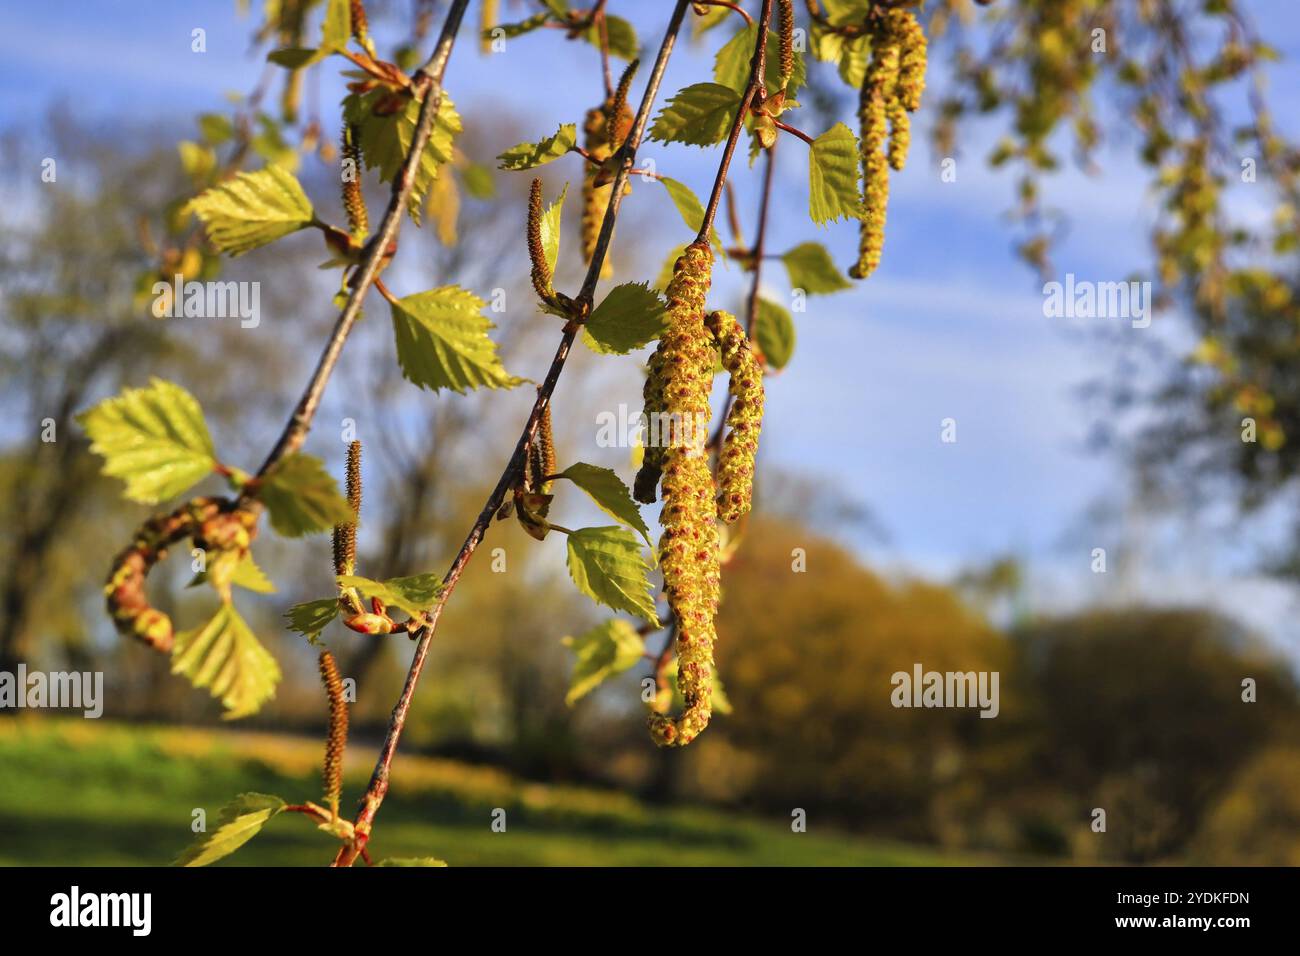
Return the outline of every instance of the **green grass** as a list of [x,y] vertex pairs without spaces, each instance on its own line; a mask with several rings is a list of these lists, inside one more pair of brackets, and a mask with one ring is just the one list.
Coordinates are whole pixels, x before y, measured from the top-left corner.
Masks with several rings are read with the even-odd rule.
[[[293,802],[319,798],[318,743],[281,735],[185,728],[139,727],[84,720],[12,719],[0,723],[0,865],[159,865],[168,863],[190,842],[193,809],[204,808],[211,826],[221,805],[239,792],[254,791],[275,794]],[[453,865],[932,865],[980,862],[909,846],[864,840],[837,833],[792,833],[788,826],[714,810],[650,807],[616,791],[530,783],[497,770],[399,754],[391,790],[379,816],[370,848],[375,857],[437,856]],[[282,815],[226,862],[244,865],[323,865],[337,844],[299,815]],[[364,786],[374,754],[369,748],[350,748],[344,803],[350,806]],[[506,809],[507,832],[493,834],[489,824],[494,807]]]

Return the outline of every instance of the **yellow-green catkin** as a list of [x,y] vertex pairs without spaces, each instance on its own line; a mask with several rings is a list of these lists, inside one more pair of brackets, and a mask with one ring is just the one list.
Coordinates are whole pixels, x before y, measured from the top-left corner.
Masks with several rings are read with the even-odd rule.
[[358,246],[366,239],[369,233],[368,215],[362,191],[361,177],[362,159],[357,140],[356,128],[345,124],[342,135],[343,178],[342,185],[342,201],[348,220],[350,237]]
[[498,0],[481,0],[480,9],[480,51],[486,54],[492,51],[493,36],[491,32],[499,23],[499,5]]
[[779,0],[779,62],[781,71],[782,87],[788,82],[793,73],[794,65],[794,52],[793,48],[794,28],[794,13],[792,0]]
[[861,165],[863,182],[863,214],[860,226],[859,258],[849,271],[854,278],[865,279],[879,266],[883,246],[885,220],[889,189],[887,160],[884,151],[888,135],[890,102],[895,99],[900,55],[897,40],[891,28],[891,20],[887,15],[878,20],[872,36],[872,53],[860,91],[859,104]]
[[719,547],[713,479],[708,464],[705,438],[711,415],[709,401],[716,357],[712,334],[704,323],[704,303],[711,282],[712,254],[706,242],[689,245],[677,262],[667,291],[668,307],[667,327],[659,343],[664,408],[669,426],[663,458],[663,504],[659,552],[665,591],[674,616],[679,688],[685,705],[678,717],[654,714],[648,718],[652,738],[660,745],[686,745],[706,727],[711,717],[714,631],[719,585]]
[[549,401],[544,409],[526,461],[525,484],[526,490],[543,494],[550,493],[551,482],[545,480],[556,472],[556,458],[554,444],[551,407]]
[[[602,165],[589,163],[584,173],[582,198],[581,237],[584,260],[589,263],[594,254],[606,210],[610,200],[612,186],[608,183],[609,175],[603,165],[621,146],[631,128],[634,117],[627,103],[627,95],[637,63],[633,61],[625,70],[618,85],[600,106],[587,111],[583,123],[584,147],[592,158]],[[601,278],[608,278],[612,273],[612,265],[607,255],[601,270]]]
[[343,525],[335,526],[333,530],[333,552],[335,575],[351,575],[355,573],[356,563],[356,528],[361,506],[362,489],[361,478],[361,442],[355,440],[349,445],[346,473],[346,486],[347,498],[354,517],[353,521]]
[[342,680],[334,656],[327,650],[322,650],[319,659],[319,670],[328,701],[329,720],[322,774],[325,804],[330,808],[333,817],[337,819],[342,786],[343,760],[348,732],[349,717]]
[[764,410],[764,391],[762,369],[750,349],[748,338],[739,322],[730,313],[718,311],[710,314],[706,322],[721,353],[721,363],[729,374],[730,408],[726,421],[727,432],[719,454],[717,477],[717,513],[724,522],[731,523],[748,513],[752,504],[755,459]]

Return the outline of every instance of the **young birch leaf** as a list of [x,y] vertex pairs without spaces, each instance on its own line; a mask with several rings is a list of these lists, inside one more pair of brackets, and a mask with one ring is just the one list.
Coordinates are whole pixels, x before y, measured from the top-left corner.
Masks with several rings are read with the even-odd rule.
[[617,525],[581,529],[568,535],[568,569],[578,589],[598,603],[643,617],[658,625],[658,620],[647,575],[648,564],[643,556],[640,544],[631,532]]
[[556,133],[536,143],[521,143],[504,152],[498,156],[499,168],[512,171],[529,169],[548,163],[565,155],[576,143],[576,124],[568,123],[560,126]]
[[267,55],[268,61],[291,70],[297,70],[315,63],[324,58],[327,53],[311,48],[288,47],[275,50]]
[[790,249],[781,257],[787,271],[792,289],[801,289],[808,294],[826,294],[850,288],[852,284],[841,274],[824,245],[816,242],[805,242]]
[[768,366],[778,370],[785,367],[791,358],[795,344],[795,327],[790,313],[783,307],[767,299],[759,298],[757,305],[757,312],[755,328],[755,340]]
[[838,123],[814,141],[809,156],[810,215],[813,222],[822,225],[843,218],[860,218],[862,212],[859,191],[859,152],[857,138],[844,123]]
[[[633,25],[622,18],[608,14],[604,17],[609,53],[626,61],[630,61],[636,58],[639,52],[639,41]],[[601,45],[600,31],[595,23],[584,33],[584,39],[599,49]]]
[[322,28],[321,50],[328,52],[345,48],[352,32],[351,11],[351,0],[328,0]]
[[428,610],[436,601],[442,587],[440,578],[431,573],[394,578],[381,582],[354,575],[341,575],[336,579],[341,586],[356,588],[366,595],[379,598],[385,605],[397,607],[409,614],[416,615]]
[[[407,97],[405,108],[393,113],[386,112],[384,108],[390,93],[381,87],[365,93],[354,93],[343,99],[344,120],[358,127],[358,142],[367,168],[378,168],[381,181],[391,182],[401,169],[413,141],[422,103],[413,97]],[[454,138],[463,130],[461,120],[448,93],[443,89],[438,111],[429,140],[417,166],[414,186],[407,210],[418,225],[424,200],[441,166],[452,159]]]
[[207,688],[213,697],[220,699],[226,710],[223,719],[234,720],[255,713],[274,693],[281,676],[279,665],[274,658],[259,642],[232,604],[223,604],[208,624],[175,635],[171,673],[187,677],[196,688]]
[[649,135],[650,139],[665,142],[680,142],[690,145],[711,146],[720,142],[726,137],[740,103],[740,94],[728,87],[713,83],[697,83],[680,90],[657,116]]
[[294,453],[281,461],[262,479],[256,495],[269,509],[272,528],[288,538],[329,530],[336,525],[351,523],[355,517],[346,499],[342,495],[333,476],[328,473],[320,460],[304,453]]
[[[658,181],[664,186],[685,224],[693,231],[698,232],[704,220],[704,207],[693,191],[682,182],[667,177],[659,177]],[[711,228],[710,240],[717,248],[721,249],[721,240],[715,228]]]
[[290,629],[314,640],[339,613],[339,603],[337,598],[329,598],[297,604],[291,607],[285,614]]
[[638,506],[632,499],[627,487],[612,469],[579,462],[559,473],[559,477],[570,480],[589,495],[599,508],[615,519],[640,533],[650,546],[649,530],[640,514]]
[[237,256],[308,226],[313,221],[313,208],[297,179],[280,165],[270,165],[256,172],[241,172],[233,178],[207,190],[188,203],[186,209],[196,215],[205,225],[208,238],[220,251]]
[[559,253],[563,204],[567,195],[567,182],[558,199],[552,204],[547,207],[542,216],[540,232],[544,255],[552,274],[554,274]]
[[511,388],[523,381],[507,373],[501,364],[496,345],[488,334],[493,325],[482,313],[485,302],[472,293],[457,286],[446,286],[404,297],[391,307],[398,360],[404,377],[418,386],[435,390],[449,388],[459,393],[482,386]]
[[[228,583],[258,593],[275,593],[276,587],[260,566],[258,566],[250,554],[245,554],[235,567]],[[206,570],[197,573],[185,587],[195,587],[207,582],[210,574]]]
[[659,295],[643,283],[625,283],[614,288],[593,311],[584,326],[583,340],[593,351],[609,354],[625,354],[659,337],[663,330],[666,305]]
[[213,444],[198,402],[186,390],[170,382],[153,377],[148,387],[124,390],[120,395],[103,401],[79,415],[77,419],[92,440],[91,451],[105,457],[104,474],[126,480],[125,497],[146,504],[155,504],[179,494],[210,473],[217,464]]
[[[733,90],[738,94],[743,93],[749,82],[751,63],[757,36],[757,25],[751,25],[743,28],[717,52],[715,63],[715,79],[717,83]],[[767,38],[764,82],[768,95],[773,95],[783,88],[781,73],[780,52],[780,39],[777,31],[769,31]],[[784,86],[788,97],[793,97],[796,91],[803,86],[806,78],[806,68],[802,53],[796,50],[794,54],[792,74]]]
[[286,804],[280,797],[256,793],[243,793],[220,809],[217,829],[200,835],[176,860],[175,865],[189,867],[205,866],[233,853],[258,833],[270,819],[283,811]]
[[570,707],[606,680],[635,666],[640,660],[645,650],[644,640],[626,619],[612,618],[576,637],[566,635],[561,642],[575,652],[576,658],[565,702]]

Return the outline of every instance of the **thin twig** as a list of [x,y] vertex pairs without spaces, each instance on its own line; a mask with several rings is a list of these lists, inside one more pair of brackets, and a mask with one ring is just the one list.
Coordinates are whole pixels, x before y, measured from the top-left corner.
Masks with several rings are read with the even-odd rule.
[[413,87],[424,96],[411,146],[399,174],[394,179],[389,203],[377,233],[368,244],[352,286],[352,290],[293,414],[257,474],[261,478],[284,458],[300,448],[306,437],[330,376],[360,310],[366,293],[377,277],[385,252],[396,239],[415,181],[416,171],[432,132],[443,94],[443,78],[455,38],[469,0],[454,0],[448,10],[440,37],[429,59],[417,73]]
[[[376,815],[388,790],[391,766],[442,610],[509,490],[517,482],[529,446],[539,426],[580,327],[577,322],[566,323],[562,338],[510,460],[443,579],[442,587],[424,626],[415,632],[417,643],[404,685],[395,708],[371,778],[354,823],[355,841],[341,848],[332,865],[349,867],[364,849]],[[609,245],[623,192],[671,53],[674,46],[690,0],[677,0],[631,131],[619,152],[621,162],[610,192],[610,199],[583,285],[575,301],[575,313],[584,316],[589,310]]]

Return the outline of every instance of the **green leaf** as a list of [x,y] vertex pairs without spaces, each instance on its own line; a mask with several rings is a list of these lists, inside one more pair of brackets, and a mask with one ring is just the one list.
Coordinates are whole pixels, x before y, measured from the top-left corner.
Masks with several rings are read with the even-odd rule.
[[321,50],[328,52],[345,48],[351,35],[352,30],[350,0],[327,0],[325,16],[323,20]]
[[[610,54],[629,62],[636,58],[639,52],[639,41],[634,28],[629,22],[617,16],[606,14],[605,18],[607,43]],[[583,34],[585,39],[599,50],[601,43],[598,27],[594,24]]]
[[[718,51],[715,61],[715,81],[741,95],[748,86],[752,58],[757,38],[757,24],[744,27]],[[780,40],[778,32],[774,30],[768,32],[764,82],[768,96],[777,93],[784,87],[791,98],[806,80],[806,68],[802,54],[795,50],[792,74],[786,85],[781,83]]]
[[809,169],[810,193],[810,214],[812,221],[820,225],[843,218],[861,218],[861,200],[859,192],[859,151],[857,138],[844,123],[838,123],[815,140],[810,150]]
[[[697,233],[704,222],[704,207],[696,195],[689,187],[677,180],[662,176],[657,180],[663,185],[688,228]],[[717,248],[721,249],[721,240],[715,228],[711,228],[710,240]]]
[[558,199],[552,204],[547,207],[542,216],[540,232],[544,255],[553,275],[558,260],[560,241],[563,204],[567,195],[567,182]]
[[612,618],[577,637],[569,636],[562,638],[562,643],[574,651],[576,658],[565,702],[570,706],[608,679],[633,667],[641,660],[645,649],[644,640],[626,619]]
[[[275,593],[276,588],[263,569],[257,565],[250,553],[246,553],[235,567],[228,583],[258,593]],[[206,570],[196,574],[185,587],[196,587],[209,581],[209,574]]]
[[260,171],[239,173],[235,177],[205,191],[186,205],[187,211],[192,212],[205,224],[208,238],[221,251],[237,256],[310,225],[313,219],[313,208],[297,179],[279,165],[269,165]]
[[625,354],[659,337],[664,327],[666,304],[656,292],[643,283],[624,283],[614,288],[593,311],[584,326],[583,341],[594,351],[607,354]]
[[501,364],[496,345],[488,334],[493,325],[482,313],[485,302],[472,293],[457,286],[445,286],[402,298],[391,309],[398,358],[404,377],[420,387],[435,390],[449,388],[459,393],[482,386],[493,388],[515,386],[523,380],[507,373]]
[[760,298],[757,303],[757,311],[754,336],[759,349],[769,367],[779,370],[789,363],[795,344],[795,327],[790,313],[783,307],[767,299]]
[[627,611],[643,617],[658,625],[658,620],[646,572],[649,566],[643,555],[640,544],[632,532],[616,525],[581,529],[568,535],[568,569],[578,589],[597,602],[617,610]]
[[205,866],[233,853],[258,833],[269,820],[284,810],[286,803],[279,797],[257,793],[243,793],[220,809],[217,829],[200,835],[176,860],[175,865],[189,867]]
[[180,141],[177,146],[183,170],[198,184],[207,181],[216,168],[217,160],[216,153],[210,146],[190,141]]
[[550,162],[567,154],[576,143],[576,124],[568,123],[560,126],[556,133],[536,143],[521,143],[502,153],[498,157],[500,169],[511,170],[523,170],[533,168]]
[[285,614],[290,629],[314,640],[339,613],[339,603],[337,598],[327,598],[293,605]]
[[559,477],[570,480],[588,494],[601,509],[612,517],[641,534],[647,545],[651,545],[648,529],[626,486],[612,469],[579,462],[559,473]]
[[320,459],[300,452],[288,456],[277,464],[260,482],[255,496],[268,507],[272,527],[283,536],[292,537],[329,530],[338,525],[353,522],[356,516],[340,492],[334,477],[328,473]]
[[352,587],[371,597],[378,597],[385,605],[397,607],[411,615],[417,615],[426,611],[435,603],[442,588],[441,580],[431,572],[417,575],[394,578],[381,582],[355,575],[339,575],[337,581],[343,587]]
[[231,720],[254,714],[274,693],[281,676],[279,665],[274,658],[259,642],[232,604],[223,604],[211,620],[205,625],[176,635],[172,656],[172,673],[187,677],[196,688],[207,688],[213,697],[220,699],[226,710],[224,719]]
[[485,200],[493,199],[497,195],[492,169],[482,163],[470,162],[459,170],[463,184],[467,193],[474,199]]
[[173,383],[153,377],[148,387],[124,390],[120,395],[103,401],[79,415],[77,419],[92,440],[91,451],[106,458],[103,474],[126,481],[125,497],[146,504],[154,504],[180,494],[211,472],[217,464],[213,444],[199,404],[186,390]]
[[[375,114],[375,107],[384,105],[390,94],[381,87],[364,93],[353,93],[343,100],[344,119],[358,127],[358,142],[367,168],[378,168],[381,181],[392,182],[401,169],[413,141],[422,102],[408,96],[405,108],[392,113]],[[408,212],[416,223],[420,221],[422,204],[441,166],[452,159],[454,138],[462,131],[462,123],[449,94],[443,90],[436,119],[428,142],[417,166],[413,191],[408,206]]]
[[291,70],[301,69],[323,59],[328,52],[310,48],[287,47],[275,50],[267,55],[268,61]]
[[719,143],[727,136],[740,103],[740,94],[728,87],[713,83],[698,83],[687,87],[677,93],[657,117],[649,135],[650,139],[665,142],[680,142],[690,145],[709,146]]
[[375,865],[383,867],[447,867],[447,862],[431,857],[424,857],[420,858],[387,858],[380,861]]
[[230,139],[234,134],[234,128],[230,118],[223,114],[217,113],[203,113],[198,118],[198,124],[204,141],[210,145],[219,145]]
[[782,260],[787,270],[792,288],[801,289],[809,295],[831,293],[852,287],[851,283],[846,280],[834,263],[829,253],[822,244],[815,242],[806,242],[792,248],[782,255]]

